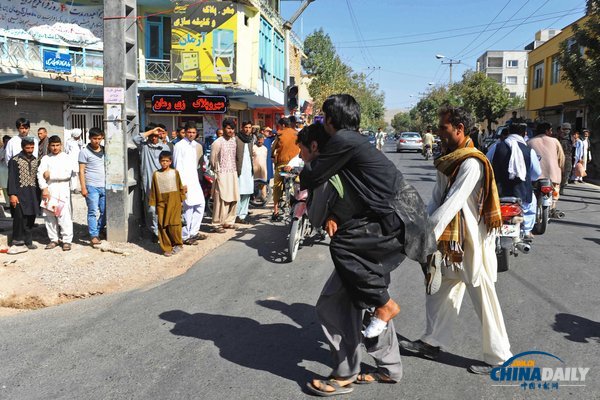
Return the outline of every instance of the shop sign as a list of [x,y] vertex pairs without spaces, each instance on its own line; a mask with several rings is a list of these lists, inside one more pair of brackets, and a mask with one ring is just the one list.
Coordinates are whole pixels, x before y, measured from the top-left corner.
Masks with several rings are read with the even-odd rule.
[[227,106],[228,102],[226,96],[213,96],[197,95],[175,94],[157,94],[152,96],[152,112],[157,113],[195,114],[225,114],[228,110]]
[[43,61],[44,71],[62,72],[67,73],[71,73],[71,55],[68,53],[62,53],[55,51],[44,49],[43,52]]

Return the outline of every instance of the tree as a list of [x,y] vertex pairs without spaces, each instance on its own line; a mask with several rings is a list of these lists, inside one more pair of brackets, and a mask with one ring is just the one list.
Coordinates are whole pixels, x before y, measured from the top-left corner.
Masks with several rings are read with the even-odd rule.
[[399,112],[392,117],[391,125],[396,132],[413,131],[413,121],[409,112]]
[[411,119],[414,121],[413,129],[418,130],[424,130],[427,125],[437,126],[438,120],[438,112],[441,107],[447,105],[457,106],[462,105],[460,97],[456,92],[456,85],[452,85],[450,88],[443,86],[432,88],[425,95],[410,112]]
[[499,83],[493,79],[488,77],[485,73],[480,72],[466,71],[462,80],[455,89],[459,94],[464,106],[471,111],[479,122],[487,121],[487,126],[488,132],[492,132],[492,123],[497,123],[497,119],[505,115],[510,106],[517,103],[518,99],[514,100],[510,98],[509,91]]
[[384,95],[377,84],[371,81],[362,73],[354,73],[352,69],[342,61],[337,53],[329,36],[321,28],[306,37],[304,44],[304,49],[307,56],[303,61],[303,69],[314,78],[309,86],[309,93],[318,107],[314,107],[315,113],[329,95],[344,93],[351,94],[361,106],[361,127],[372,130],[385,127],[384,116]]
[[[600,139],[598,135],[600,131],[600,11],[600,0],[587,0],[587,20],[582,24],[573,24],[573,30],[574,34],[572,38],[562,42],[560,60],[562,79],[567,82],[574,92],[584,100],[588,108],[589,114],[589,120],[592,124],[592,135],[590,139],[593,153],[599,154],[594,150],[600,148]],[[600,164],[597,157],[593,157],[589,174],[596,176],[600,171]]]

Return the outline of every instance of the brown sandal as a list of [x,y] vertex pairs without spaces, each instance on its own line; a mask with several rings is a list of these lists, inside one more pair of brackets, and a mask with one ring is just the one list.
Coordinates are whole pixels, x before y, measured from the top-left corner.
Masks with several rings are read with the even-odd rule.
[[70,251],[71,249],[71,244],[69,243],[63,243],[62,248],[63,251]]
[[[393,384],[398,383],[385,375],[379,372],[369,372],[367,373],[360,373],[357,377],[354,383],[359,384],[385,383],[389,384]],[[372,379],[368,379],[369,376]]]
[[223,227],[219,226],[215,227],[213,227],[213,232],[218,233],[225,233],[225,229]]

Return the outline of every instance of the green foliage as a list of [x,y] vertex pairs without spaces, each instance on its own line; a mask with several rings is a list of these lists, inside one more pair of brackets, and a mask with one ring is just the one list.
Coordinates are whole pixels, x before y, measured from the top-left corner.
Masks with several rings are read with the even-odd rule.
[[600,98],[599,94],[600,82],[600,0],[588,0],[589,19],[581,25],[575,24],[573,27],[574,34],[572,38],[575,41],[566,40],[561,43],[561,56],[560,60],[562,77],[578,95],[585,99],[587,105],[596,112],[600,112]]
[[518,108],[524,99],[519,98],[510,98],[509,91],[496,81],[479,72],[467,71],[463,76],[463,80],[448,87],[443,86],[430,89],[427,93],[410,112],[412,120],[417,122],[422,129],[427,125],[437,126],[439,108],[443,106],[462,106],[468,109],[475,117],[479,123],[487,119],[489,132],[491,128],[491,124],[504,115],[509,108]]
[[411,117],[410,113],[406,112],[401,112],[394,115],[391,122],[391,126],[393,127],[394,131],[398,133],[406,131],[413,131],[415,123]]
[[485,73],[468,71],[463,75],[463,79],[460,84],[459,92],[464,102],[464,106],[471,111],[479,122],[487,120],[488,124],[488,131],[491,131],[491,123],[497,123],[497,119],[505,115],[509,108],[514,102],[509,95],[509,91],[496,81],[486,76]]
[[319,108],[328,96],[335,94],[348,93],[355,97],[361,107],[361,127],[366,129],[375,130],[379,128],[385,128],[384,117],[384,95],[377,84],[371,81],[362,73],[354,73],[352,69],[341,60],[334,47],[330,37],[321,29],[307,36],[304,43],[305,52],[307,56],[303,61],[303,69],[313,77],[308,89],[316,106],[314,112],[319,112]]

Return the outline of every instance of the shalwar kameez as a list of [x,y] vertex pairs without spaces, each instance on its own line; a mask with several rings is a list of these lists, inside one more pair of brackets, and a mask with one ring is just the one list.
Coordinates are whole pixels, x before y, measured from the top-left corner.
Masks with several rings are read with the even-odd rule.
[[187,196],[183,205],[183,214],[186,225],[182,230],[183,240],[193,239],[199,232],[204,213],[205,203],[204,195],[199,180],[198,169],[199,161],[202,156],[202,146],[195,141],[184,138],[174,146],[173,161],[175,167],[179,173],[183,185],[187,187]]
[[223,225],[232,226],[235,222],[237,201],[239,200],[238,179],[236,164],[236,157],[237,139],[234,137],[227,139],[224,137],[220,137],[212,144],[210,160],[211,167],[215,174],[215,179],[213,185],[213,219],[212,221],[214,225]]

